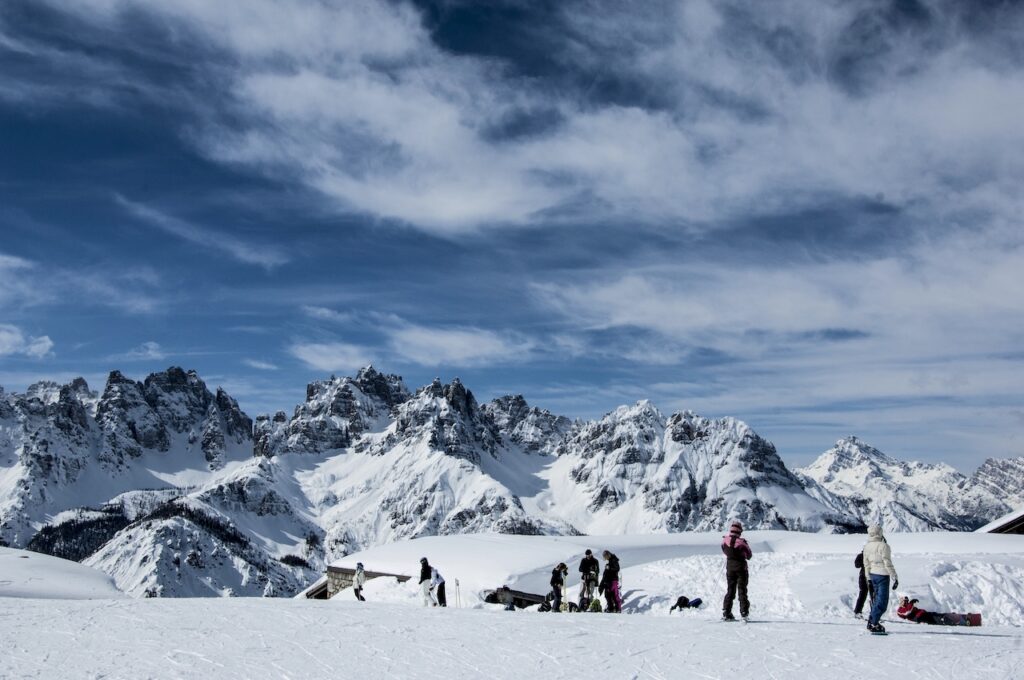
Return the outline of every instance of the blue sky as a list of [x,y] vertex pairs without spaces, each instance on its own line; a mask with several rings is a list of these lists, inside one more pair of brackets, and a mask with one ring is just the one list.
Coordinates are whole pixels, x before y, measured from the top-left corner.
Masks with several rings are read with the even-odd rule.
[[844,434],[857,434],[895,457],[942,460],[967,471],[989,456],[1024,455],[1024,250],[1023,9],[1015,3],[899,0],[749,2],[506,2],[338,0],[156,3],[139,0],[7,0],[0,13],[0,385],[18,391],[37,379],[85,376],[96,389],[114,367],[137,377],[175,364],[196,369],[210,384],[226,387],[251,414],[292,407],[303,399],[305,382],[372,363],[417,385],[458,375],[483,399],[514,391],[555,412],[588,418],[647,397],[667,413],[684,408],[745,419],[791,462],[803,464]]

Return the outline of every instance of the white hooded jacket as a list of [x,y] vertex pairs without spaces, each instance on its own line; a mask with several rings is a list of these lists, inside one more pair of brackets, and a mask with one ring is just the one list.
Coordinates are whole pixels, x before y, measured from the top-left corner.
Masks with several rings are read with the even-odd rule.
[[863,550],[863,566],[865,575],[870,578],[870,574],[889,575],[893,581],[898,580],[897,573],[891,559],[891,549],[883,536],[882,527],[873,524],[868,531],[869,539]]

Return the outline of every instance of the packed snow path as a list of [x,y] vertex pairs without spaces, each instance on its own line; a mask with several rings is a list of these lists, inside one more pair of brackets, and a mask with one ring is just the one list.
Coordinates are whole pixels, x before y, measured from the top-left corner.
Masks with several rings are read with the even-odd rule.
[[837,678],[1021,678],[1019,665],[1024,645],[1024,629],[1008,627],[942,629],[892,622],[889,637],[869,636],[857,620],[718,622],[706,611],[672,617],[599,614],[555,614],[487,609],[423,609],[396,604],[287,600],[108,600],[76,601],[7,599],[0,610],[0,633],[6,652],[0,656],[0,677],[35,678],[376,678],[442,679],[473,678],[542,678],[546,680],[590,678]]

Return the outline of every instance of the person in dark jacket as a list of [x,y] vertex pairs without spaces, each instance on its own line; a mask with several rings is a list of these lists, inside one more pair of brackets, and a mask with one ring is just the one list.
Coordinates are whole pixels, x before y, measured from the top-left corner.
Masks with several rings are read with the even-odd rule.
[[695,598],[691,600],[685,596],[679,596],[675,604],[670,609],[670,614],[678,608],[681,612],[683,609],[694,608],[699,608],[702,603],[701,598]]
[[617,556],[605,549],[603,556],[606,561],[604,571],[599,588],[599,593],[603,593],[607,601],[606,611],[620,613],[622,604],[620,589],[620,565]]
[[748,576],[747,562],[752,556],[752,552],[746,540],[741,537],[743,529],[742,524],[738,521],[734,521],[727,536],[723,537],[721,548],[726,557],[727,592],[723,602],[723,620],[736,620],[732,613],[733,602],[738,590],[740,615],[744,620],[748,618],[750,605],[747,594]]
[[587,549],[584,556],[579,565],[579,571],[581,575],[581,583],[579,605],[580,610],[588,610],[590,602],[593,598],[594,591],[598,586],[600,570],[600,564],[590,549]]
[[552,611],[559,613],[562,601],[562,595],[565,585],[565,579],[568,573],[568,567],[564,563],[560,563],[553,569],[550,584],[552,588],[553,598]]
[[863,566],[863,551],[856,556],[854,563],[858,571],[858,594],[854,608],[855,618],[863,619],[863,607],[870,593],[870,585],[864,573]]
[[437,606],[437,602],[435,601],[431,591],[432,568],[425,556],[420,561],[421,567],[419,583],[424,606]]

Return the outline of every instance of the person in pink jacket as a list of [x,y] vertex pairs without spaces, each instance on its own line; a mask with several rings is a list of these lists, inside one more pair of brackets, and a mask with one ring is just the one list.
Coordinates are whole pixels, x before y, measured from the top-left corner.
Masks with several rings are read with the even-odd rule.
[[728,535],[723,537],[721,548],[726,557],[727,592],[723,604],[723,620],[736,620],[732,613],[733,602],[738,590],[740,615],[744,620],[748,619],[750,606],[747,593],[748,575],[747,561],[752,557],[752,552],[746,540],[741,537],[743,529],[742,524],[738,521],[733,521]]

